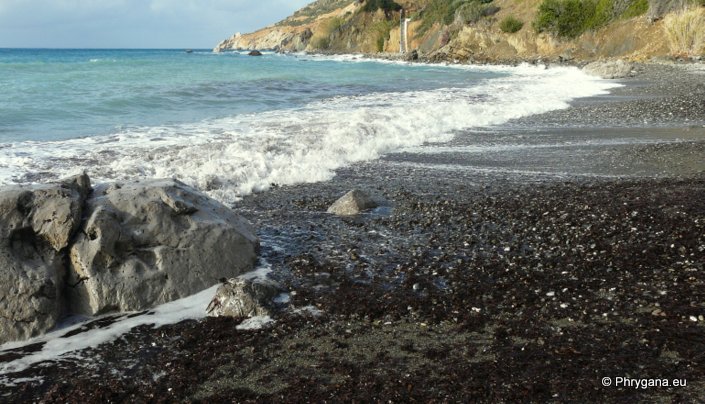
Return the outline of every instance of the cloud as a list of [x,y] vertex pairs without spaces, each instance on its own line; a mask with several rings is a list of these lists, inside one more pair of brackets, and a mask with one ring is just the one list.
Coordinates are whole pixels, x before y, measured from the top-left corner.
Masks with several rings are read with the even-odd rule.
[[0,0],[0,47],[204,47],[208,48],[237,31],[248,32],[275,22],[289,15],[309,2],[307,0],[76,0]]

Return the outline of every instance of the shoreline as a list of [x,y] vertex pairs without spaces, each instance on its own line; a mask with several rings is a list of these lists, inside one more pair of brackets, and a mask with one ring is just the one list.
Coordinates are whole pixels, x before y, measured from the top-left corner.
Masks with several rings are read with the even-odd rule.
[[[702,255],[705,248],[705,150],[705,95],[678,68],[646,66],[638,77],[624,80],[626,85],[599,99],[573,101],[571,108],[519,119],[499,127],[462,133],[446,147],[465,148],[463,152],[399,153],[340,169],[333,181],[279,187],[245,197],[235,208],[255,224],[263,241],[262,254],[291,293],[290,305],[298,308],[312,306],[323,312],[319,317],[289,311],[268,328],[246,332],[237,330],[238,320],[215,318],[157,328],[139,327],[116,342],[84,352],[93,367],[76,362],[44,363],[16,376],[42,378],[42,383],[27,381],[8,389],[8,400],[85,401],[126,400],[324,400],[476,400],[481,401],[627,399],[695,400],[705,394],[705,370],[698,356],[705,348],[705,282]],[[329,204],[352,187],[361,187],[391,202],[392,212],[341,219],[324,213]],[[661,389],[607,388],[599,384],[602,377],[688,379],[688,387]],[[649,124],[638,121],[645,114],[654,118]],[[634,142],[644,136],[653,138],[651,143]],[[619,175],[601,178],[599,170]]]
[[[410,54],[392,53],[348,53],[326,52],[305,52],[283,51],[271,49],[259,49],[262,51],[288,55],[300,54],[318,56],[354,56],[372,60],[402,62],[435,65],[458,65],[481,66],[517,66],[522,64],[537,65],[543,64],[547,66],[570,66],[581,68],[593,62],[614,61],[623,61],[630,64],[652,66],[702,66],[705,70],[705,58],[701,56],[681,57],[683,56],[657,57],[647,61],[641,60],[633,60],[622,57],[604,57],[588,59],[574,59],[552,58],[540,55],[530,58],[515,58],[503,60],[484,59],[480,60],[466,60],[422,57],[414,58]],[[251,51],[253,49],[228,49],[212,53],[245,52]]]

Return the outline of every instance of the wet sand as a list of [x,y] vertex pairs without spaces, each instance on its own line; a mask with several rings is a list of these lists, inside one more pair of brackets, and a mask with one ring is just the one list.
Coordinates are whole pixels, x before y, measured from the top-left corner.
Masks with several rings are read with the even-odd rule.
[[[513,121],[502,127],[459,133],[452,143],[387,155],[382,159],[343,169],[330,182],[277,188],[248,197],[235,207],[257,226],[263,243],[262,254],[292,296],[273,325],[258,331],[235,330],[240,320],[220,318],[186,322],[154,330],[144,326],[115,342],[83,354],[92,360],[40,364],[14,377],[43,378],[4,388],[3,399],[82,402],[131,401],[464,401],[501,402],[528,401],[625,401],[695,402],[705,396],[705,90],[700,68],[646,65],[611,95],[578,101],[569,109]],[[387,201],[385,208],[352,218],[338,218],[325,213],[327,206],[350,188],[362,188]],[[616,378],[686,380],[686,387],[635,387]],[[313,307],[317,310],[296,311],[292,308]]]

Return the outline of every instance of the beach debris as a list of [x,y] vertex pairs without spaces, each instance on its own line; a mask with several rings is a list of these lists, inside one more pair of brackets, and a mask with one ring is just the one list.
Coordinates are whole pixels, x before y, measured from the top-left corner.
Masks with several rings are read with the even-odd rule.
[[337,200],[328,208],[327,212],[341,216],[355,215],[363,211],[376,208],[378,205],[368,194],[358,189],[353,189]]

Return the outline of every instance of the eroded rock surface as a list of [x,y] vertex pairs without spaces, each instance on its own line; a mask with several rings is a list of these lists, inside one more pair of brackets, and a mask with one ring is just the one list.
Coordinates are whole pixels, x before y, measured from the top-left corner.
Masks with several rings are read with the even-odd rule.
[[90,181],[86,175],[80,175],[55,184],[49,184],[30,187],[12,187],[3,189],[0,194],[0,343],[27,338],[43,333],[55,326],[58,319],[63,315],[65,308],[63,297],[64,281],[66,276],[65,259],[66,248],[80,225],[83,205],[90,191]]
[[73,312],[91,315],[105,312],[139,310],[193,294],[211,286],[221,278],[233,277],[252,269],[258,248],[258,240],[250,224],[230,209],[176,180],[151,180],[128,184],[114,184],[97,187],[87,206],[86,220],[70,250],[71,263],[69,296]]

